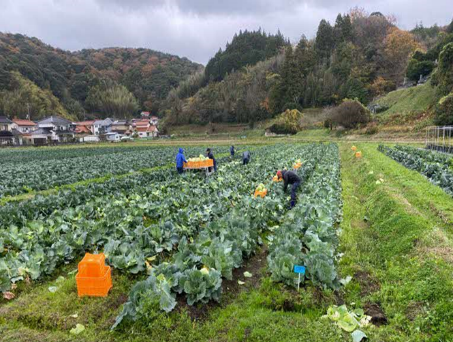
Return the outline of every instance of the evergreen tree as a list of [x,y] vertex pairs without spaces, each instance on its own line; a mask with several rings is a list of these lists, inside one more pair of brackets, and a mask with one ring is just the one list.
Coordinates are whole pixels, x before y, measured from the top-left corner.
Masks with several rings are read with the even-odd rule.
[[273,90],[271,97],[271,109],[274,114],[281,113],[287,107],[294,107],[296,102],[298,102],[297,86],[296,87],[297,77],[297,63],[291,46],[288,46],[285,52],[285,60],[281,71],[280,78],[278,83]]
[[446,95],[453,91],[453,43],[448,43],[450,44],[445,45],[442,51],[439,56],[439,60],[436,78],[439,85],[440,90],[442,94]]
[[447,27],[446,32],[451,34],[452,32],[453,34],[453,19],[451,22]]
[[257,62],[262,61],[276,55],[280,52],[281,48],[288,45],[280,31],[275,35],[266,34],[260,30],[256,31],[245,31],[235,35],[231,43],[227,44],[225,51],[220,50],[208,63],[205,70],[205,79],[208,81],[220,81],[224,78],[226,74],[230,73],[235,70],[238,70],[247,65],[255,65]]
[[334,35],[334,31],[332,27],[328,21],[322,19],[319,25],[315,41],[315,50],[319,58],[324,60],[329,58],[333,49],[335,44]]
[[343,40],[344,41],[349,42],[353,40],[353,28],[350,16],[348,15],[347,15],[343,17],[343,21],[342,24],[341,29]]

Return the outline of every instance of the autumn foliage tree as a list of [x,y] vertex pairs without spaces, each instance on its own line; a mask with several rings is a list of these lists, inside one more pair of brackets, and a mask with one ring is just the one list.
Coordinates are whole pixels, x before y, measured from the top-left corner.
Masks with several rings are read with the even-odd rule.
[[352,129],[356,128],[360,125],[367,124],[371,119],[371,115],[368,109],[361,104],[358,100],[353,100],[345,99],[340,105],[333,110],[333,115],[332,120],[335,125],[342,126],[348,129]]
[[404,75],[409,58],[417,49],[421,48],[414,36],[410,32],[401,30],[396,27],[391,27],[384,41],[384,46],[385,60],[388,66],[387,68],[388,78],[397,83],[401,82]]
[[295,134],[301,129],[301,125],[302,113],[296,109],[288,109],[282,113],[274,119],[272,123],[268,128],[270,132],[278,134]]

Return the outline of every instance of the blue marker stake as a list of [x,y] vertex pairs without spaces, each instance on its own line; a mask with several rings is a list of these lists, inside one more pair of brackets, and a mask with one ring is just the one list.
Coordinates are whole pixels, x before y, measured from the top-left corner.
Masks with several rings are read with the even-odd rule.
[[301,278],[301,274],[304,275],[305,275],[306,267],[304,266],[295,265],[294,268],[294,272],[298,274],[298,290],[299,292]]

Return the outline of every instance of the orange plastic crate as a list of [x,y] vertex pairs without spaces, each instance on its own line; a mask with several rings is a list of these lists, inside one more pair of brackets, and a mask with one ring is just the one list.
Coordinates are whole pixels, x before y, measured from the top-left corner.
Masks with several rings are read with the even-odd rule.
[[294,169],[299,169],[302,165],[302,163],[295,163],[293,166]]
[[102,272],[102,276],[96,277],[90,277],[84,276],[79,273],[76,276],[76,280],[78,292],[79,297],[87,296],[102,297],[106,297],[109,291],[112,287],[111,270],[110,266],[103,266]]
[[102,276],[104,271],[105,265],[105,255],[102,253],[98,254],[94,254],[86,253],[84,257],[78,266],[78,271],[81,276],[88,277],[97,277]]
[[214,164],[212,159],[208,159],[210,160],[207,160],[200,162],[200,167],[213,167]]
[[267,194],[267,189],[263,190],[265,191],[259,191],[255,190],[254,196],[255,198],[259,196],[262,198],[264,198]]
[[273,176],[273,182],[279,182],[283,181],[283,179],[279,179],[278,176]]
[[208,159],[210,160],[196,162],[192,161],[187,162],[189,163],[184,163],[184,167],[187,168],[198,168],[213,167],[214,164],[212,159]]

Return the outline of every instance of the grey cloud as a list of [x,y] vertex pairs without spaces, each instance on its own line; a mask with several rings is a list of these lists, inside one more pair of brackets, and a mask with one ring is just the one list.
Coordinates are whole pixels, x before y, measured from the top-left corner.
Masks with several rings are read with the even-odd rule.
[[[26,34],[38,37],[48,44],[65,49],[73,50],[114,46],[135,47],[143,47],[184,56],[197,62],[206,63],[220,47],[224,47],[237,31],[247,29],[252,30],[260,27],[267,32],[275,32],[279,29],[295,43],[303,33],[310,38],[314,36],[320,20],[324,18],[333,23],[338,13],[346,13],[358,3],[353,0],[180,0],[0,0],[2,7],[0,14],[0,31]],[[385,14],[396,14],[400,26],[406,29],[414,27],[415,23],[421,21],[426,25],[437,23],[443,25],[449,23],[452,17],[450,0],[431,0],[428,12],[425,0],[362,0],[359,5],[370,12],[379,11]]]

